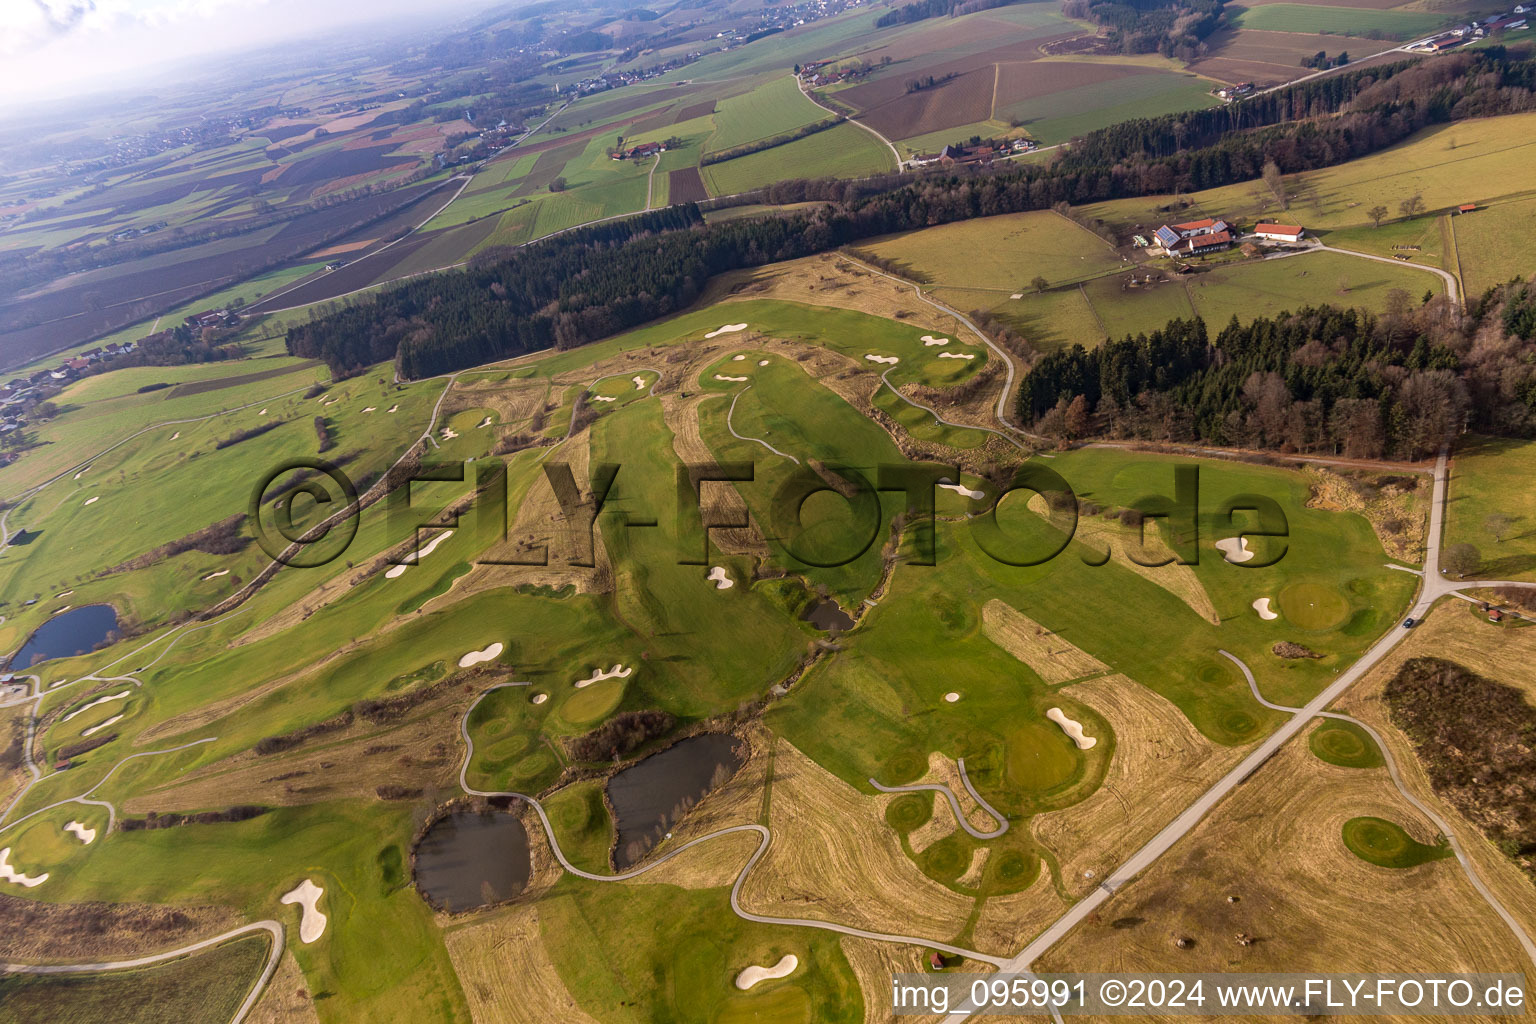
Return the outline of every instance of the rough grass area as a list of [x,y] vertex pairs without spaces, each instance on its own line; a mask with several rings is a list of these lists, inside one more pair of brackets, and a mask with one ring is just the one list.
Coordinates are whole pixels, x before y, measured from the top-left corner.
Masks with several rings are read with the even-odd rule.
[[264,934],[239,939],[188,957],[141,969],[77,975],[10,975],[0,978],[0,1021],[33,1024],[74,1024],[86,1021],[111,1021],[115,1024],[159,1024],[170,1021],[188,1024],[225,1024],[249,992],[267,956],[271,940]]
[[854,124],[846,122],[835,127],[780,146],[706,167],[702,172],[713,195],[726,195],[750,191],[789,178],[858,177],[894,169],[894,158],[889,150],[868,132]]
[[1384,34],[1378,37],[1405,40],[1428,34],[1446,24],[1447,18],[1441,14],[1302,3],[1273,3],[1235,11],[1236,17],[1230,20],[1236,27],[1259,30],[1346,35],[1363,35],[1375,31]]
[[1459,446],[1454,459],[1446,512],[1445,545],[1467,543],[1476,547],[1482,559],[1481,576],[1499,579],[1529,579],[1536,575],[1536,491],[1522,483],[1536,478],[1536,442],[1471,436]]
[[1536,735],[1536,708],[1527,702],[1519,689],[1482,677],[1455,663],[1437,658],[1416,658],[1404,664],[1384,690],[1393,723],[1409,737],[1436,793],[1473,821],[1495,845],[1530,874],[1536,875],[1531,857],[1536,853],[1536,757],[1531,738]]

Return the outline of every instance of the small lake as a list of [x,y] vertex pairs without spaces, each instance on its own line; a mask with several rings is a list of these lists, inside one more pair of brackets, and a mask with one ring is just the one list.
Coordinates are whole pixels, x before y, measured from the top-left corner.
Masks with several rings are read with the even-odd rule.
[[88,653],[107,640],[117,630],[118,620],[114,607],[104,604],[97,604],[77,607],[55,616],[37,629],[9,662],[9,671],[25,672],[38,662]]
[[802,620],[810,622],[818,629],[828,631],[833,629],[846,630],[853,628],[855,621],[834,599],[824,599],[811,605],[802,616]]
[[502,811],[480,812],[462,809],[443,817],[432,825],[416,848],[415,878],[418,889],[436,906],[456,913],[492,904],[517,896],[527,885],[532,875],[528,835],[518,816]]
[[734,775],[744,763],[745,745],[729,734],[704,734],[684,740],[612,776],[607,784],[607,794],[618,831],[613,861],[620,871],[638,862],[699,799]]

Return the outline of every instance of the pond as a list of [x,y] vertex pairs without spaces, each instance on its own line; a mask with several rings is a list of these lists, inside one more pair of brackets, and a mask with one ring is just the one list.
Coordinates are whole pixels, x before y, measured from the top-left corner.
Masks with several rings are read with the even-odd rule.
[[417,887],[432,904],[454,913],[496,903],[517,896],[531,880],[531,865],[528,835],[519,817],[509,812],[461,810],[446,815],[431,826],[416,848],[415,876]]
[[846,630],[853,628],[855,621],[835,600],[825,599],[810,605],[802,616],[802,620],[810,622],[817,628],[824,631],[829,631],[833,629]]
[[707,793],[730,779],[744,763],[745,746],[729,734],[704,734],[684,740],[614,775],[608,782],[607,793],[617,829],[614,863],[621,871],[638,862],[692,806]]
[[42,661],[88,653],[109,639],[117,631],[118,621],[114,607],[104,604],[79,606],[55,616],[38,628],[9,662],[9,671],[24,672]]

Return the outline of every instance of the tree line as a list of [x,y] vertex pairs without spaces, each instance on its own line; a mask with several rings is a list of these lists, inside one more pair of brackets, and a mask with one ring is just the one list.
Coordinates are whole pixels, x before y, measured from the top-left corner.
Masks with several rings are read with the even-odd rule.
[[1427,296],[1419,304],[1400,289],[1390,293],[1384,314],[1322,306],[1241,323],[1235,318],[1212,339],[1202,318],[1172,320],[1159,330],[1107,342],[1091,351],[1079,346],[1040,357],[1022,379],[1018,415],[1044,434],[1066,440],[1093,436],[1220,445],[1365,458],[1424,459],[1465,428],[1506,436],[1536,435],[1536,343],[1505,329],[1506,322],[1518,321],[1531,290],[1522,284],[1494,287],[1464,314],[1442,296]]
[[[706,225],[693,203],[572,231],[521,248],[488,251],[466,270],[416,278],[289,330],[286,343],[291,354],[324,360],[338,378],[392,357],[403,377],[431,376],[546,347],[570,348],[679,311],[691,303],[714,274],[816,254],[870,237],[977,217],[1126,197],[1198,190],[1259,178],[1267,162],[1288,173],[1330,166],[1388,147],[1431,123],[1532,109],[1536,59],[1494,47],[1481,53],[1344,73],[1337,84],[1304,83],[1240,104],[1233,114],[1220,109],[1136,121],[1092,133],[1049,163],[1018,163],[991,169],[958,168],[853,181],[782,182],[764,193],[773,203],[824,201],[812,210]],[[1248,128],[1219,128],[1223,118]]]

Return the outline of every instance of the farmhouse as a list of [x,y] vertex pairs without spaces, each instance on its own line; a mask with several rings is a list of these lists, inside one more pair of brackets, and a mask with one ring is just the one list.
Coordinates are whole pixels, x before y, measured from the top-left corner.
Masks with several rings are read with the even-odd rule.
[[1199,255],[1224,250],[1231,247],[1233,240],[1231,234],[1225,230],[1213,232],[1209,232],[1189,237],[1180,244],[1183,252],[1189,255]]
[[1274,223],[1262,222],[1256,225],[1253,233],[1259,237],[1267,240],[1287,242],[1300,242],[1304,235],[1304,228],[1299,225],[1290,225]]
[[1252,93],[1256,89],[1253,82],[1244,82],[1228,87],[1224,87],[1215,91],[1218,97],[1226,101],[1231,101]]

